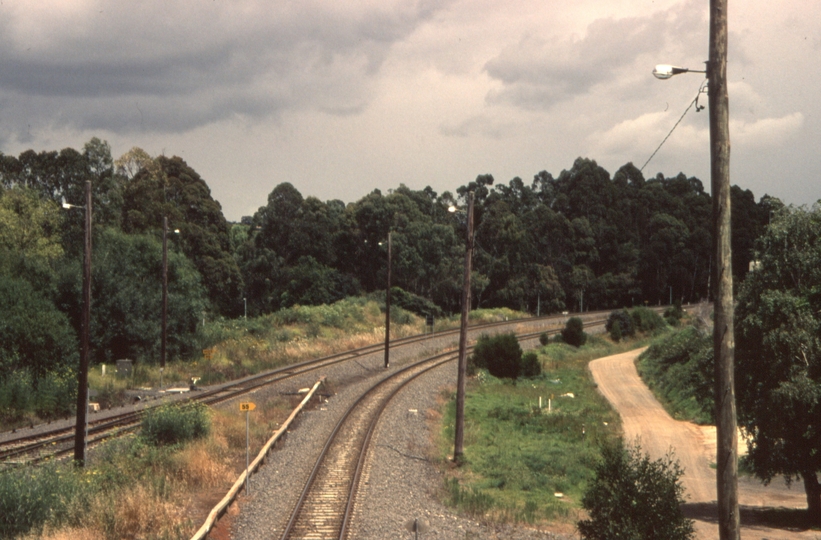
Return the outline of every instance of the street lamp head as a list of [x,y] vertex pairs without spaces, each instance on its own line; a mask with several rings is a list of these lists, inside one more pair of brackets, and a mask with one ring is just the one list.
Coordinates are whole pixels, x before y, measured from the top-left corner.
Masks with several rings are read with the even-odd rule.
[[664,80],[668,79],[677,74],[684,73],[688,71],[686,68],[681,68],[670,65],[660,64],[662,65],[656,65],[652,73],[655,77],[659,79]]
[[665,80],[670,78],[675,75],[691,72],[696,73],[706,73],[706,70],[693,70],[688,68],[684,68],[663,64],[656,65],[652,73],[657,79]]
[[452,205],[448,207],[448,212],[453,213],[457,212],[458,210],[456,206]]

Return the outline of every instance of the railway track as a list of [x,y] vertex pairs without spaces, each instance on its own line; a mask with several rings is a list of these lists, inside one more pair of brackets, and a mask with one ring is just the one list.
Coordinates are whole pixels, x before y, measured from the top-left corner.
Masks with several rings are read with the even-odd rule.
[[[178,400],[177,403],[200,402],[211,406],[235,399],[255,390],[299,375],[331,366],[384,350],[384,344],[376,344],[274,369],[236,381],[207,389]],[[31,435],[18,436],[0,443],[0,463],[10,464],[37,463],[45,460],[65,457],[73,452],[74,434],[75,428],[72,426]],[[143,408],[90,421],[87,429],[89,446],[111,438],[135,431],[147,409],[162,404],[158,403]],[[469,326],[469,331],[473,333],[500,327],[524,325],[531,327],[538,326],[540,331],[520,335],[520,339],[534,338],[545,332],[555,334],[569,315],[553,316],[497,322]],[[587,327],[603,324],[609,311],[584,313],[582,317]],[[430,335],[417,335],[391,341],[391,350],[430,339]],[[437,333],[436,338],[458,335],[458,328]]]
[[282,529],[280,539],[339,539],[346,538],[359,481],[367,453],[368,445],[379,418],[389,402],[402,388],[421,375],[458,357],[458,353],[448,352],[418,362],[401,369],[378,382],[360,396],[341,418],[327,440],[295,506],[288,522]]
[[[367,457],[369,443],[383,411],[400,390],[425,373],[458,358],[458,352],[451,351],[435,355],[407,366],[375,383],[360,396],[343,415],[327,439],[286,523],[272,532],[272,537],[284,540],[304,539],[317,540],[344,540],[348,538],[360,480]],[[538,338],[543,332],[517,334],[519,342]],[[606,317],[588,319],[588,328],[604,326]],[[547,331],[548,335],[559,334],[560,328]]]

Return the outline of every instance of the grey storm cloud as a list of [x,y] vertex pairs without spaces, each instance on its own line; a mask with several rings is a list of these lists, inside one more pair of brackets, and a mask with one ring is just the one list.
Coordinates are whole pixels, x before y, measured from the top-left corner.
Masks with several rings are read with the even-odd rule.
[[[276,6],[262,2],[237,2],[236,8],[209,12],[192,3],[189,15],[183,2],[141,4],[129,13],[100,14],[100,22],[85,21],[72,30],[70,22],[59,29],[59,41],[14,32],[15,17],[5,17],[0,28],[0,130],[24,131],[28,125],[69,127],[79,129],[102,129],[118,132],[149,131],[180,132],[236,115],[252,118],[274,117],[289,109],[313,108],[340,115],[361,110],[371,100],[373,81],[392,44],[402,39],[434,13],[434,3],[402,1],[387,5],[346,3],[344,9],[312,9],[312,2]],[[118,5],[106,9],[126,9]]]
[[489,76],[503,84],[502,88],[487,95],[490,102],[508,102],[527,109],[548,109],[561,102],[587,94],[598,84],[612,84],[620,72],[625,72],[650,50],[661,50],[670,36],[686,40],[688,36],[703,35],[704,20],[698,11],[691,8],[692,1],[648,16],[617,19],[605,18],[594,21],[588,27],[585,36],[560,39],[531,34],[524,36],[518,43],[508,46],[497,56],[486,63],[485,69]]

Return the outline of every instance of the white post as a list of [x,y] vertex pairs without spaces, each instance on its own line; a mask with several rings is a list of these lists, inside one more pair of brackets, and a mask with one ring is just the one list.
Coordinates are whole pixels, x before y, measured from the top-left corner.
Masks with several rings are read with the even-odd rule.
[[249,419],[250,411],[246,411],[246,467],[245,484],[245,488],[246,496],[249,495]]

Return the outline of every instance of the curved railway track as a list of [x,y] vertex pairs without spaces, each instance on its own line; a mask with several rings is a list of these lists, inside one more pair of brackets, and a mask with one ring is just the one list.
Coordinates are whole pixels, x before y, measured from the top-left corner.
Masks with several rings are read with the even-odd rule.
[[[319,358],[288,365],[205,390],[176,401],[181,403],[198,401],[209,405],[214,405],[229,401],[260,388],[303,374],[384,350],[384,344],[376,344]],[[72,453],[75,427],[71,426],[41,433],[13,438],[0,443],[0,463],[35,463],[50,459],[63,457]],[[91,421],[88,425],[88,444],[92,445],[136,430],[145,411],[161,402],[143,408]],[[560,330],[562,322],[571,315],[554,315],[545,317],[495,322],[469,326],[469,331],[474,332],[504,326],[526,325],[530,326],[541,325],[539,332],[519,335],[520,339],[534,338],[543,333],[554,334]],[[586,312],[582,317],[587,327],[602,325],[610,311]],[[391,350],[430,339],[430,335],[417,335],[391,341]],[[436,333],[437,338],[458,334],[459,328]]]
[[[367,457],[369,443],[381,415],[393,397],[404,387],[423,374],[458,358],[458,352],[450,351],[429,357],[405,367],[376,382],[357,399],[342,416],[329,436],[307,480],[286,524],[275,530],[272,536],[281,540],[309,539],[314,540],[346,540],[348,536],[355,505],[359,482]],[[520,341],[538,338],[543,332],[517,334]],[[606,318],[588,320],[589,327],[604,326]],[[550,336],[559,333],[560,329],[546,331]]]
[[284,540],[297,539],[341,539],[346,537],[359,480],[367,453],[368,445],[378,420],[388,403],[402,388],[421,375],[458,357],[458,353],[449,352],[437,355],[405,367],[378,382],[362,394],[351,406],[336,425],[323,448],[287,523],[282,530],[280,538]]

